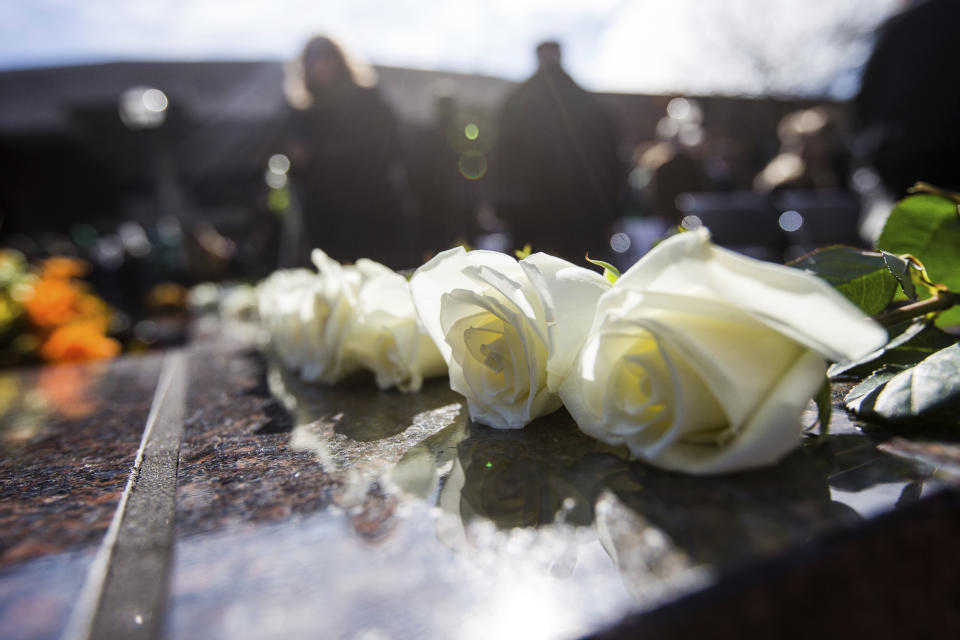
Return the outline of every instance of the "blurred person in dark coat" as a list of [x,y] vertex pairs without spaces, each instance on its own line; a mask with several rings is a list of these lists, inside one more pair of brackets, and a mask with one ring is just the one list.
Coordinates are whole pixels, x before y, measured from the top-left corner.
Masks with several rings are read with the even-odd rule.
[[900,198],[915,181],[925,181],[945,188],[960,189],[960,128],[957,123],[960,112],[960,37],[956,34],[960,23],[960,4],[954,0],[927,0],[892,18],[879,32],[877,42],[863,73],[860,91],[853,103],[853,119],[858,132],[857,148],[859,161],[874,166],[894,198]]
[[472,213],[474,198],[474,185],[462,175],[459,166],[460,152],[451,140],[463,138],[463,131],[458,126],[458,109],[456,101],[450,94],[442,93],[434,100],[434,116],[430,123],[416,131],[410,145],[409,173],[411,186],[417,198],[419,239],[418,246],[423,255],[430,255],[461,242],[470,242],[476,231]]
[[404,224],[402,191],[405,180],[397,123],[393,113],[374,86],[376,78],[371,69],[352,62],[336,42],[324,35],[310,40],[288,74],[286,92],[290,107],[283,133],[283,150],[290,160],[290,175],[303,212],[303,244],[298,262],[303,263],[312,247],[320,247],[337,260],[352,261],[364,257],[380,260],[395,268],[410,267],[405,235],[409,225]]
[[529,242],[534,251],[547,251],[581,264],[586,251],[593,256],[609,255],[610,228],[619,215],[625,188],[625,168],[617,156],[618,140],[613,122],[593,95],[581,88],[562,68],[560,44],[550,41],[537,46],[538,70],[508,97],[500,115],[497,151],[497,211],[510,230],[517,248]]

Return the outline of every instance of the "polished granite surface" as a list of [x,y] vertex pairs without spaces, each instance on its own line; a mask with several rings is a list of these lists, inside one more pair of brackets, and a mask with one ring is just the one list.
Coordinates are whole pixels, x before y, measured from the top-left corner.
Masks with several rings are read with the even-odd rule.
[[62,631],[95,552],[114,514],[147,419],[159,373],[161,356],[151,355],[112,362],[27,369],[0,373],[0,542],[0,637],[52,637]]
[[[889,455],[837,411],[830,435],[809,435],[803,446],[774,468],[702,479],[658,470],[628,459],[626,452],[583,436],[562,410],[519,431],[499,431],[469,422],[462,399],[441,380],[429,381],[420,395],[379,392],[364,377],[334,388],[307,385],[277,367],[250,344],[223,336],[205,336],[187,348],[187,389],[171,539],[173,551],[162,635],[173,638],[341,637],[346,638],[571,638],[612,628],[613,637],[630,636],[636,628],[615,625],[655,614],[725,590],[799,557],[812,569],[835,548],[834,538],[881,528],[880,540],[893,539],[898,524],[884,525],[891,512],[909,514],[955,493],[954,445],[917,451],[895,440],[882,445],[905,455]],[[58,637],[118,499],[140,438],[160,368],[159,355],[85,368],[83,392],[34,421],[26,399],[39,392],[46,370],[9,372],[6,379],[16,388],[3,419],[2,504],[3,567],[0,571],[0,638]],[[764,594],[793,581],[789,566],[765,579]]]

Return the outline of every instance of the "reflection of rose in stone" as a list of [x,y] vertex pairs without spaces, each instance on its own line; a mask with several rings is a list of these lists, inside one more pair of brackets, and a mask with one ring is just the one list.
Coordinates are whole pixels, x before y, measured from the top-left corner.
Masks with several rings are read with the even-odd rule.
[[814,456],[798,450],[774,466],[764,469],[706,478],[662,471],[646,465],[631,464],[629,473],[635,477],[635,489],[625,491],[618,487],[611,488],[617,499],[651,525],[657,527],[698,564],[729,566],[750,560],[759,555],[778,553],[793,545],[808,541],[814,535],[860,521],[858,515],[843,505],[832,501],[827,479]]
[[563,413],[530,426],[522,432],[493,431],[476,425],[471,436],[460,443],[457,449],[457,471],[462,474],[462,485],[459,490],[459,515],[466,520],[479,516],[488,518],[501,528],[541,526],[560,519],[567,523],[588,526],[592,523],[594,499],[612,471],[606,459],[619,460],[611,452],[626,453],[580,434]]
[[905,482],[922,482],[932,474],[933,468],[920,466],[914,462],[901,457],[886,455],[877,450],[876,444],[870,437],[857,433],[842,433],[808,438],[804,444],[806,450],[814,454],[817,462],[832,487],[849,492],[859,492],[880,484]]
[[468,441],[460,452],[460,458],[467,480],[462,489],[461,513],[468,509],[486,516],[502,527],[517,527],[534,526],[552,521],[555,515],[562,507],[563,499],[572,493],[571,488],[563,483],[547,468],[548,464],[534,456],[525,446],[516,447],[498,442]]
[[561,412],[530,424],[522,432],[490,429],[474,424],[467,424],[467,438],[448,450],[456,453],[448,463],[435,458],[444,475],[437,501],[440,508],[436,534],[444,545],[484,562],[497,558],[508,563],[518,562],[558,579],[571,578],[576,568],[600,561],[604,573],[609,571],[609,565],[597,555],[594,505],[599,494],[608,483],[629,491],[638,487],[623,483],[622,462],[616,454],[626,455],[626,451],[606,445],[579,432],[566,414]]

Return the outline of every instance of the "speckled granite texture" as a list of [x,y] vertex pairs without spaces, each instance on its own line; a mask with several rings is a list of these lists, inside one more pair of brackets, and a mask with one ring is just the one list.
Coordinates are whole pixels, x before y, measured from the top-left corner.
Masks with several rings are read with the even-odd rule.
[[38,368],[0,372],[2,415],[0,422],[0,629],[1,638],[58,638],[81,589],[95,553],[112,518],[127,480],[151,405],[162,362],[160,353],[137,357],[126,357],[112,362]]
[[338,480],[325,474],[309,451],[290,450],[289,443],[292,425],[285,409],[268,392],[264,359],[257,350],[232,342],[220,341],[196,345],[188,350],[190,383],[188,389],[184,439],[181,445],[176,526],[177,535],[190,535],[241,524],[284,519],[296,513],[310,513],[331,503],[331,493],[338,487]]
[[0,567],[49,554],[98,544],[110,521],[124,487],[147,417],[163,357],[155,355],[123,358],[114,362],[68,365],[0,374],[17,383],[20,403],[7,407],[0,429]]

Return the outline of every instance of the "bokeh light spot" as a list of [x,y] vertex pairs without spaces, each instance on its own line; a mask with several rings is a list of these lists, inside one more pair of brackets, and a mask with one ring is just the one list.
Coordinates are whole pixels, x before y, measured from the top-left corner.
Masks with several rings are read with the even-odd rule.
[[467,139],[472,141],[477,139],[479,135],[479,128],[476,124],[471,122],[466,125],[464,129],[464,134]]
[[469,180],[476,180],[482,178],[485,174],[487,170],[487,161],[485,155],[478,151],[468,151],[460,155],[458,166],[460,172],[463,177]]
[[291,164],[289,158],[282,154],[273,154],[268,161],[268,168],[271,173],[278,175],[284,175],[289,171]]
[[625,233],[619,232],[612,235],[609,243],[612,250],[617,253],[624,253],[630,248],[631,244],[630,237]]
[[674,203],[678,210],[682,212],[687,212],[692,210],[696,204],[694,196],[688,193],[680,193],[675,199]]
[[647,187],[651,180],[651,172],[638,166],[630,172],[628,179],[630,186],[637,191],[641,191]]
[[166,118],[166,111],[169,104],[168,98],[161,90],[150,87],[138,86],[126,90],[120,96],[118,108],[121,121],[129,128],[133,130],[161,127]]
[[684,98],[680,97],[672,99],[668,104],[667,111],[669,117],[682,120],[687,118],[691,114],[690,102]]
[[794,232],[800,229],[803,223],[803,218],[801,214],[794,210],[789,210],[782,213],[779,218],[779,226],[785,231],[790,232]]
[[688,123],[681,126],[677,135],[680,143],[686,146],[691,147],[699,145],[704,140],[704,133],[702,128],[696,124],[690,124]]
[[160,89],[151,88],[144,91],[141,97],[141,100],[145,109],[154,112],[160,112],[165,111],[169,103],[167,97]]
[[867,193],[876,190],[880,185],[880,177],[876,172],[869,168],[859,168],[853,173],[852,180],[855,187],[860,193]]
[[272,171],[267,171],[265,174],[265,181],[268,186],[273,189],[279,189],[285,187],[288,181],[286,173],[276,173]]

